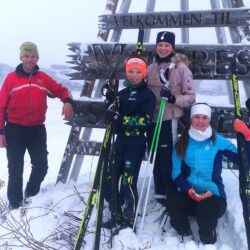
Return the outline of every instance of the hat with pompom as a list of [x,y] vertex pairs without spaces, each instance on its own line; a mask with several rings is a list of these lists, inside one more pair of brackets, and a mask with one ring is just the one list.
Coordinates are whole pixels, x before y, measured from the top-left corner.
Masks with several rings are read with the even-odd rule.
[[166,42],[172,45],[173,49],[175,48],[175,34],[171,32],[165,31],[161,31],[163,32],[159,32],[157,35],[156,42],[157,45],[160,42]]
[[20,49],[20,58],[25,55],[34,55],[38,57],[39,57],[38,49],[37,48],[36,44],[35,44],[31,42],[25,42],[21,44]]

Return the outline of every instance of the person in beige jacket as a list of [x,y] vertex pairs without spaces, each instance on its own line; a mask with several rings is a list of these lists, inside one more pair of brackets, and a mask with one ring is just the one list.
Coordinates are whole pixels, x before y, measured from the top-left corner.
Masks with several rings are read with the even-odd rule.
[[195,92],[192,73],[187,66],[188,61],[186,56],[182,54],[175,54],[175,34],[167,31],[162,31],[157,34],[155,50],[156,54],[154,62],[148,66],[147,72],[148,84],[149,89],[156,95],[156,108],[154,114],[153,122],[147,131],[149,142],[151,142],[158,115],[161,98],[165,98],[166,102],[159,141],[154,169],[154,176],[155,194],[156,202],[159,202],[165,206],[166,196],[169,191],[177,189],[171,178],[172,166],[173,136],[173,132],[177,133],[177,125],[172,132],[172,122],[176,121],[183,116],[183,108],[191,106],[195,101]]

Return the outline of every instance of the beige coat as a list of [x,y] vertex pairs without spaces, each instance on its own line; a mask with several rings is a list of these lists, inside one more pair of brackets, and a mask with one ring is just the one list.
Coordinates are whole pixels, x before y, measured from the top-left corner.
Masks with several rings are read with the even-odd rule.
[[[195,101],[195,90],[194,86],[192,73],[189,69],[187,65],[187,59],[185,55],[176,54],[172,59],[175,64],[174,68],[170,70],[169,79],[169,88],[171,92],[176,98],[175,104],[166,103],[165,110],[163,116],[163,121],[167,120],[171,120],[173,118],[178,118],[183,116],[183,107],[190,107]],[[153,121],[156,122],[160,104],[161,99],[160,94],[160,90],[163,85],[160,80],[160,70],[168,68],[170,63],[162,63],[159,65],[155,62],[148,66],[147,70],[148,86],[151,91],[155,94],[156,98],[156,109],[155,109]]]

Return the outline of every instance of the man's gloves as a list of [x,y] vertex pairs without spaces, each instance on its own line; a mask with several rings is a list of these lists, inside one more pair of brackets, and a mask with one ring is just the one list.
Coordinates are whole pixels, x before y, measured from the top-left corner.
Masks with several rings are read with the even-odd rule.
[[244,121],[237,119],[235,119],[233,123],[234,130],[239,133],[241,133],[244,137],[246,141],[250,141],[250,130],[246,124],[245,125]]
[[201,193],[196,193],[195,189],[194,188],[190,188],[188,191],[188,194],[190,198],[197,202],[203,201],[204,200],[212,196],[212,193],[209,191],[208,191]]
[[160,96],[165,99],[168,103],[170,103],[174,104],[176,101],[176,100],[175,96],[171,94],[171,92],[167,87],[163,86],[160,91]]

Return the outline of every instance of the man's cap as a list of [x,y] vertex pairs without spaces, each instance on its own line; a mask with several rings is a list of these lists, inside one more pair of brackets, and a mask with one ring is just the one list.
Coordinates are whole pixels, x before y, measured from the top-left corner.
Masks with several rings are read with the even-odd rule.
[[39,57],[38,49],[37,48],[36,44],[35,44],[31,42],[25,42],[21,44],[20,49],[20,58],[25,55],[34,55],[38,57]]

